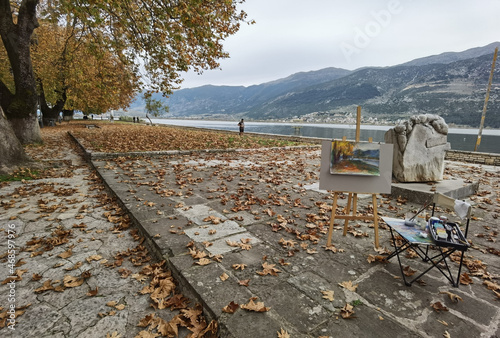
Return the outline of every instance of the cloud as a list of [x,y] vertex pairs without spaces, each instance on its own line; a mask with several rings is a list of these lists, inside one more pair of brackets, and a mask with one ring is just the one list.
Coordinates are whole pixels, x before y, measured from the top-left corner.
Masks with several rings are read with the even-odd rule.
[[[294,0],[249,0],[241,6],[257,24],[248,26],[244,24],[239,32],[226,40],[225,47],[232,57],[221,61],[221,70],[206,71],[202,76],[186,73],[184,87],[192,87],[207,84],[246,85],[257,84],[288,76],[297,72],[332,67],[351,69],[368,66],[390,66],[421,57],[452,51],[459,51],[488,44],[500,40],[497,17],[500,10],[500,0],[485,0],[480,3],[467,0],[416,1],[408,0],[362,0],[349,2],[334,0],[312,0],[307,2]],[[352,46],[353,52],[346,56],[345,46]]]

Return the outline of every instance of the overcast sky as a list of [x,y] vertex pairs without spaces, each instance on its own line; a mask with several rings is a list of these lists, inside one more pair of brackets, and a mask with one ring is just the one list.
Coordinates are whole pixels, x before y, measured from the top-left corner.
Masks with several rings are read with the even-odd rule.
[[194,87],[208,84],[221,85],[253,85],[275,80],[298,72],[316,70],[328,67],[342,68],[351,70],[367,66],[391,66],[418,58],[450,51],[460,51],[489,44],[500,40],[500,0],[307,0],[247,0],[240,8],[246,11],[249,17],[257,22],[253,25],[243,24],[240,31],[226,40],[223,48],[230,53],[230,58],[221,61],[221,69],[206,71],[201,75],[187,73],[182,88]]

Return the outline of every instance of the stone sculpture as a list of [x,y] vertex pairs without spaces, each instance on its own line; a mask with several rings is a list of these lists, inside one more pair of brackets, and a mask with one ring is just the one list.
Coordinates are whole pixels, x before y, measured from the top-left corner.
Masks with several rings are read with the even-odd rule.
[[441,181],[443,178],[445,151],[450,149],[450,145],[447,141],[448,127],[443,118],[437,115],[425,114],[411,116],[410,119],[386,132],[384,142],[394,144],[393,167],[393,174],[396,179],[401,182],[420,182]]

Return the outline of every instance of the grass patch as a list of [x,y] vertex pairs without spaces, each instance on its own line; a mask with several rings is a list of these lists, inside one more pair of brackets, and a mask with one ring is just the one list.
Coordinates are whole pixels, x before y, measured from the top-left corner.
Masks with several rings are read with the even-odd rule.
[[10,182],[17,181],[30,180],[37,179],[38,175],[40,174],[38,170],[32,170],[28,168],[22,168],[9,175],[0,175],[0,182]]
[[351,303],[352,306],[354,307],[358,306],[363,305],[363,302],[361,300],[357,299],[355,301],[354,299]]

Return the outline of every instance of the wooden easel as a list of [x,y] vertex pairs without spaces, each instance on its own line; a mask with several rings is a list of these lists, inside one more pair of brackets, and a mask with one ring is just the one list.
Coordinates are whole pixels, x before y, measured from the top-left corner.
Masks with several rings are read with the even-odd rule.
[[[377,208],[377,199],[376,194],[372,194],[373,212],[373,216],[365,216],[357,215],[357,199],[358,193],[348,192],[348,199],[346,208],[344,209],[345,215],[336,215],[337,199],[342,192],[335,191],[329,227],[327,242],[327,247],[332,245],[331,244],[334,222],[335,218],[341,219],[345,220],[343,232],[343,235],[346,236],[348,227],[349,220],[373,220],[374,223],[375,239],[374,243],[377,248],[379,247],[378,223]],[[361,111],[361,107],[358,105],[357,110],[356,139],[355,137],[356,142],[359,142],[360,134]],[[347,137],[343,136],[343,141],[345,141]],[[369,142],[372,142],[372,138],[369,138]],[[352,207],[352,215],[351,212],[351,205]]]

